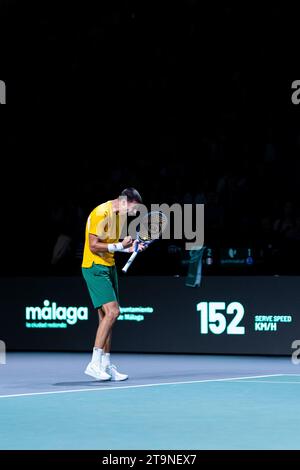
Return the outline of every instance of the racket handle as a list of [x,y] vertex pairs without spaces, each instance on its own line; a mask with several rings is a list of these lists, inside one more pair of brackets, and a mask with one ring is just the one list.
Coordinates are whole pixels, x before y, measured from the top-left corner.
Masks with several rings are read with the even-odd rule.
[[134,252],[130,257],[127,262],[125,266],[124,266],[122,270],[125,274],[126,273],[128,269],[138,254],[138,252]]

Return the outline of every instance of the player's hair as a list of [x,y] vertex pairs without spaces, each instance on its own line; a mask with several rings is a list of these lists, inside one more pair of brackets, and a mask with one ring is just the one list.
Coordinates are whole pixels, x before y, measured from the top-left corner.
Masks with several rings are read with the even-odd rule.
[[127,200],[130,202],[136,202],[140,204],[142,204],[142,198],[139,192],[134,188],[130,187],[123,190],[120,196],[125,197],[127,197]]

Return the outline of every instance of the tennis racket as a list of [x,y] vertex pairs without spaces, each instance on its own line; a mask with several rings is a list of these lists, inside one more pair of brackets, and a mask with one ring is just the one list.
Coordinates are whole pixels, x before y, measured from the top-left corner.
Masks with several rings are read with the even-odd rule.
[[146,214],[142,219],[140,223],[137,228],[136,239],[138,243],[136,243],[135,250],[132,254],[123,268],[122,270],[125,274],[129,268],[139,252],[139,244],[141,243],[146,246],[148,246],[159,238],[165,230],[168,224],[168,220],[166,216],[160,211],[154,211]]

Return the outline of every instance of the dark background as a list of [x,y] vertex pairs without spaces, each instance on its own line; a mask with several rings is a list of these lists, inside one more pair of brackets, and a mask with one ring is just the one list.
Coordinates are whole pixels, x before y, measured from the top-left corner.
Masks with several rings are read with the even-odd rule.
[[[0,79],[6,81],[9,107],[1,127],[1,175],[3,236],[0,275],[79,275],[85,222],[90,211],[100,203],[117,196],[124,187],[134,185],[142,194],[147,205],[156,202],[205,203],[205,245],[214,249],[215,257],[213,266],[204,266],[205,274],[299,274],[300,232],[299,191],[300,141],[299,108],[291,104],[291,83],[299,78],[299,14],[295,6],[255,5],[249,2],[234,6],[190,0],[179,2],[87,2],[76,4],[69,2],[25,2],[6,0],[0,2],[1,16],[0,42],[1,46]],[[136,263],[133,274],[185,275],[187,254],[181,242],[159,243]],[[252,248],[255,265],[239,267],[225,267],[220,264],[221,248]],[[53,248],[62,233],[70,240],[63,257],[53,262]]]

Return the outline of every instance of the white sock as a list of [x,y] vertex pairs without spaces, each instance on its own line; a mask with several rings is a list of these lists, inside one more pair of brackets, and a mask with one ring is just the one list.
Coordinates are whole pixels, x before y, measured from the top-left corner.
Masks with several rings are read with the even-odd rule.
[[110,365],[110,353],[103,353],[102,358],[102,365],[104,369]]
[[102,353],[103,355],[103,350],[99,348],[94,347],[93,349],[92,362],[99,362],[100,364]]

